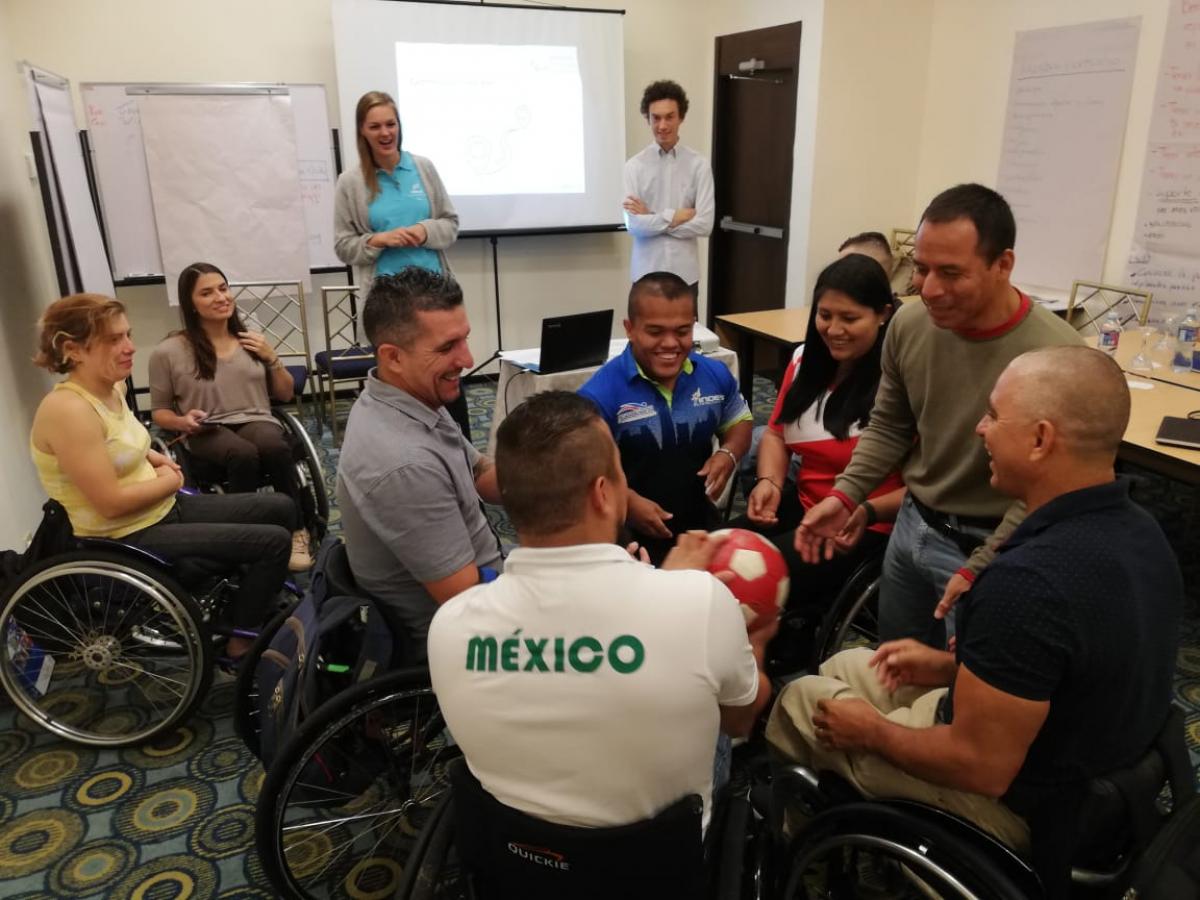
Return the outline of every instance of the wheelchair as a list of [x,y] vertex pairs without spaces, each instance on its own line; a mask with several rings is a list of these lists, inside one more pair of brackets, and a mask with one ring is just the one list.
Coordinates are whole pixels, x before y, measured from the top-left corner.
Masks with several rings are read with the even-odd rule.
[[432,897],[495,900],[511,897],[545,900],[568,897],[578,900],[606,900],[611,897],[638,900],[677,897],[735,900],[747,895],[743,878],[749,804],[737,787],[728,786],[716,794],[708,835],[702,835],[703,800],[699,795],[684,796],[649,819],[615,827],[585,828],[546,822],[500,803],[483,788],[460,757],[449,764],[450,789],[429,819],[411,856],[398,896],[407,900]]
[[232,576],[196,559],[171,563],[146,550],[114,540],[73,536],[62,505],[48,500],[33,546],[20,562],[11,566],[0,600],[0,683],[16,708],[43,729],[69,741],[97,747],[121,747],[144,743],[167,731],[186,718],[205,695],[212,681],[216,642],[223,636],[254,637],[254,633],[223,626],[220,615],[235,586]]
[[305,720],[269,769],[260,795],[256,819],[256,845],[265,872],[282,897],[293,898],[395,897],[421,831],[449,789],[448,764],[461,755],[446,727],[425,669],[396,670],[354,686],[326,702]]
[[[991,900],[1073,897],[1124,898],[1137,861],[1172,816],[1196,800],[1192,769],[1185,743],[1183,713],[1174,704],[1153,745],[1131,766],[1094,778],[1077,789],[1050,790],[1030,819],[1033,848],[1031,858],[1024,858],[968,821],[918,802],[865,798],[838,776],[796,766],[777,770],[771,786],[771,833],[776,836],[774,865],[763,866],[763,882],[775,885],[771,895],[785,900],[814,897],[937,897]],[[809,819],[789,842],[783,839],[783,812],[789,808],[799,808]]]
[[[322,667],[311,676],[329,679],[325,686],[337,692],[306,715],[270,765],[258,800],[256,842],[265,873],[283,898],[388,896],[398,882],[415,837],[447,789],[446,764],[460,754],[450,737],[432,691],[428,670],[422,667],[398,668],[413,658],[412,645],[399,624],[386,618],[385,606],[377,604],[394,637],[393,669],[355,685],[336,660],[315,660],[304,665]],[[290,613],[285,609],[261,632],[244,659],[238,677],[234,715],[235,730],[255,756],[261,753],[259,660],[270,651],[271,639]],[[323,572],[331,596],[365,596],[354,581],[343,544],[337,544],[325,557]]]
[[808,609],[785,609],[780,618],[779,633],[768,649],[766,672],[773,678],[788,678],[801,671],[815,672],[826,659],[843,649],[877,644],[879,640],[878,601],[884,553],[882,551],[863,560],[832,599],[814,627],[812,611]]
[[[314,548],[324,536],[330,512],[329,499],[319,453],[311,438],[297,417],[288,411],[274,405],[270,411],[283,428],[293,452],[295,475],[304,524]],[[155,438],[154,449],[168,456],[182,468],[187,485],[204,493],[226,492],[226,476],[221,466],[198,458],[188,451],[182,436],[175,436],[167,440]]]

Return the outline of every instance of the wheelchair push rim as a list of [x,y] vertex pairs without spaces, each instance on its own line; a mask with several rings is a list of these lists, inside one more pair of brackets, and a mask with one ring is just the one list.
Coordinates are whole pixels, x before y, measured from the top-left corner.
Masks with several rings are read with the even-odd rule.
[[62,738],[91,746],[116,747],[141,743],[172,727],[193,708],[211,679],[211,651],[198,624],[199,613],[190,597],[175,583],[144,563],[110,554],[84,552],[54,557],[24,576],[6,596],[0,616],[0,683],[19,711],[41,727]]
[[400,889],[403,872],[423,827],[449,789],[446,765],[460,754],[446,730],[425,672],[411,670],[391,673],[351,689],[329,701],[302,726],[271,767],[260,798],[257,827],[259,853],[272,884],[286,897],[306,898],[394,897]]

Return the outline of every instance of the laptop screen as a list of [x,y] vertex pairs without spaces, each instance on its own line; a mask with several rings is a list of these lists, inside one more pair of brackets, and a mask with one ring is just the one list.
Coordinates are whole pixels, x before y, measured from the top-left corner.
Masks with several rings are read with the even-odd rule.
[[541,348],[538,372],[546,374],[603,365],[607,359],[614,313],[612,309],[546,318],[542,322]]

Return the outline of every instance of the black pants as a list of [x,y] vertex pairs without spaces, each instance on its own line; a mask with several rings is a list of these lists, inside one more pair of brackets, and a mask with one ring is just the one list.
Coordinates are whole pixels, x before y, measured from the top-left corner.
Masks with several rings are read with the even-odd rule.
[[295,503],[282,493],[281,494],[178,495],[174,506],[160,522],[124,537],[123,541],[149,550],[173,562],[192,558],[228,565],[229,571],[245,566],[233,603],[232,620],[236,627],[252,628],[264,622],[287,575],[292,533],[297,527]]
[[253,492],[263,485],[265,476],[277,491],[298,500],[298,492],[292,448],[282,428],[277,422],[255,421],[241,424],[210,426],[189,437],[187,442],[188,452],[197,458],[221,467],[224,471],[231,492],[239,493]]

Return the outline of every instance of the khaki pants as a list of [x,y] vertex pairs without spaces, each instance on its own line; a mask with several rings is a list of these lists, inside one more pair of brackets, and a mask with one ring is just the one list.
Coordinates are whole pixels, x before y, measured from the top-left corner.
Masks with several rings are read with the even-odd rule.
[[978,794],[935,785],[913,777],[876,754],[823,749],[816,738],[812,719],[820,699],[857,697],[870,703],[893,723],[918,730],[934,726],[938,703],[948,690],[904,687],[889,695],[867,663],[873,652],[862,647],[836,654],[822,665],[818,676],[806,676],[786,686],[771,713],[765,736],[778,753],[811,769],[836,771],[869,797],[909,799],[942,808],[974,823],[1015,849],[1023,852],[1029,849],[1029,831],[1025,821],[997,800]]

